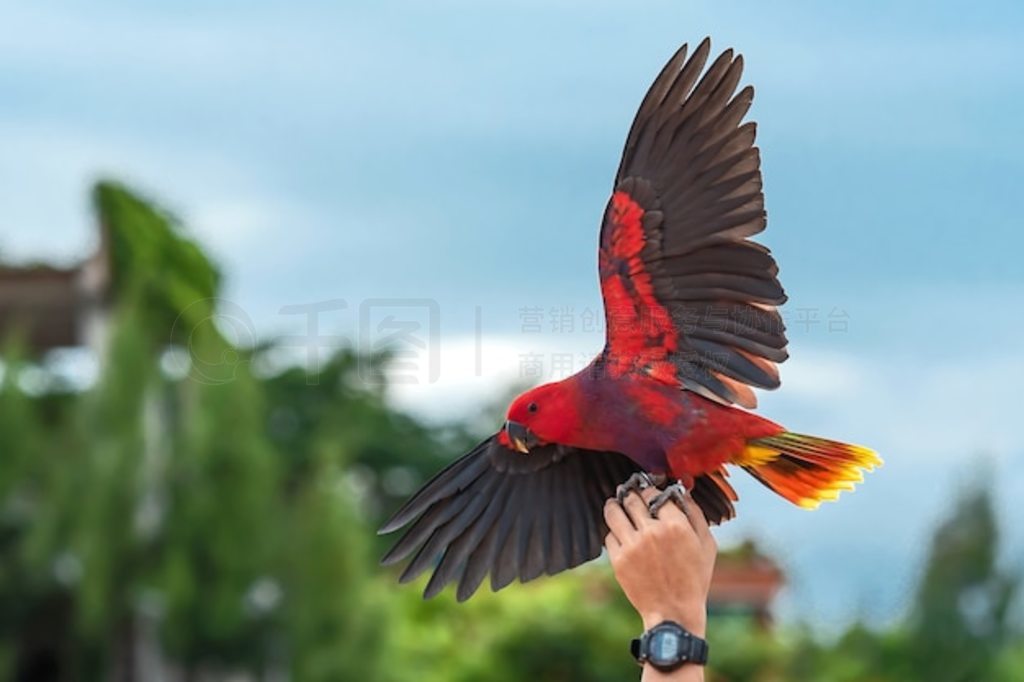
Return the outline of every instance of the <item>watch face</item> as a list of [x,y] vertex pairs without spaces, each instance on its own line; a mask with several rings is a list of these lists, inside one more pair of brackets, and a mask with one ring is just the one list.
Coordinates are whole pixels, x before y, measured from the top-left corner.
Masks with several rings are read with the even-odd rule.
[[677,662],[681,647],[681,639],[679,634],[672,630],[658,630],[651,634],[648,657],[651,662],[656,665],[668,665]]

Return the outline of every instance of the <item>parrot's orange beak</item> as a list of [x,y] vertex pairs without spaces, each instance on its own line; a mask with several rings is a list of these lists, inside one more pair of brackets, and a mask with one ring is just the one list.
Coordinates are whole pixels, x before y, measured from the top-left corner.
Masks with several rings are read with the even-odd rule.
[[539,444],[539,441],[533,433],[533,432],[521,424],[511,421],[505,422],[505,430],[508,436],[509,440],[517,451],[524,454],[528,454],[532,448]]

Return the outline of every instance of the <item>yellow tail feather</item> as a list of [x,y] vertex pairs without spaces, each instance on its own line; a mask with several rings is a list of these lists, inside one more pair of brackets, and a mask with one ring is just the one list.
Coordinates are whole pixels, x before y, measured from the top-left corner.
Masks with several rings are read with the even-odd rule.
[[742,452],[732,460],[734,464],[740,465],[764,485],[789,501],[803,508],[816,509],[822,501],[836,500],[842,490],[853,490],[855,484],[863,480],[863,471],[871,471],[882,464],[882,460],[874,451],[862,446],[848,444],[817,437],[786,432],[750,441]]

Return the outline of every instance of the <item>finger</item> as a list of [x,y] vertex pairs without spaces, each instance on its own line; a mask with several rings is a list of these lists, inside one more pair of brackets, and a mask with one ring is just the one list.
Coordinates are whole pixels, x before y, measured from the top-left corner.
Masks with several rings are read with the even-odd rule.
[[682,510],[690,524],[699,538],[703,541],[710,537],[710,528],[702,510],[693,500],[691,495],[687,494],[684,499],[682,506]]
[[649,504],[654,499],[659,495],[661,491],[657,488],[652,486],[641,491],[640,494],[645,503]]
[[613,567],[616,567],[622,555],[623,549],[622,545],[618,541],[613,533],[608,533],[605,538],[605,546],[609,560]]
[[659,507],[655,516],[659,519],[669,521],[677,521],[691,525],[677,498],[674,498],[667,501]]
[[622,544],[630,539],[636,532],[632,522],[626,513],[616,499],[613,498],[606,501],[604,509],[604,515],[605,521],[610,531],[615,537],[618,543]]
[[648,504],[649,500],[658,494],[658,491],[654,489],[648,489],[639,494],[635,493],[631,493],[627,496],[622,505],[628,514],[630,519],[637,530],[641,530],[655,520],[651,517]]

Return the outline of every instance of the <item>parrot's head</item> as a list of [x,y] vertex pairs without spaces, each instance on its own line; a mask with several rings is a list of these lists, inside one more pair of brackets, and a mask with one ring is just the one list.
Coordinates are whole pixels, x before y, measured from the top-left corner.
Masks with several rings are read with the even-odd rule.
[[525,454],[537,446],[552,443],[568,444],[574,431],[573,416],[576,412],[571,393],[562,381],[538,386],[523,393],[512,402],[507,414],[507,418],[499,437],[503,445]]

